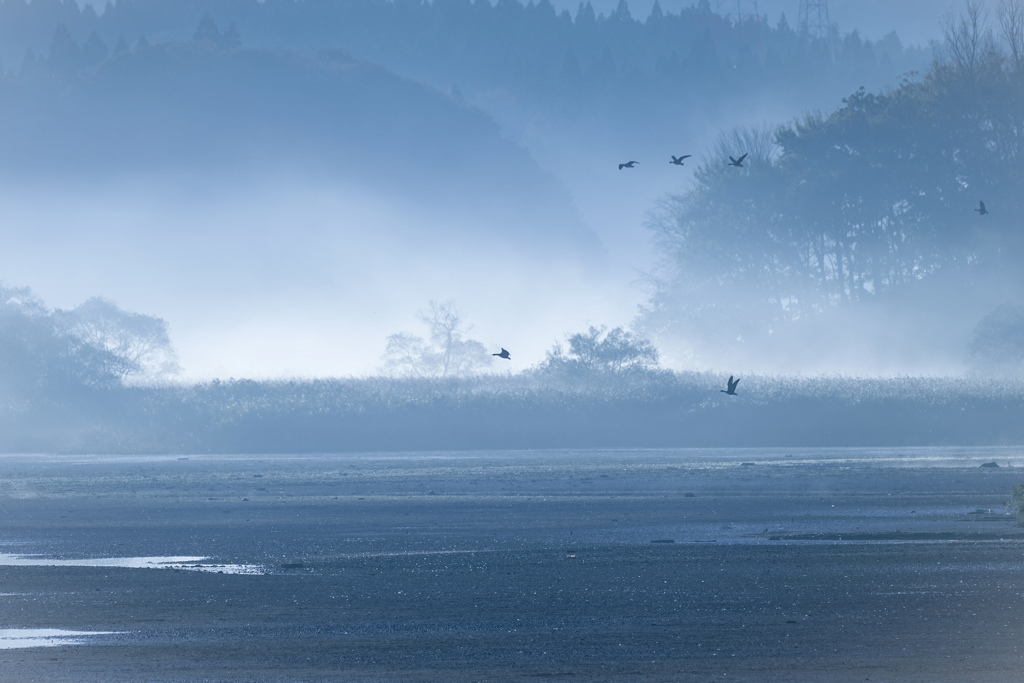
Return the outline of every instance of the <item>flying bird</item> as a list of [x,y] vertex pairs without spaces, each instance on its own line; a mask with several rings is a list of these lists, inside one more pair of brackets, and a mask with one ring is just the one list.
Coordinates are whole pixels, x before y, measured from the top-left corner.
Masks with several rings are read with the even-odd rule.
[[624,168],[632,168],[639,162],[631,160],[625,163],[621,163],[618,165],[618,169],[621,170]]
[[736,167],[743,168],[743,162],[749,154],[745,153],[738,159],[736,159],[731,156],[729,157],[730,161],[730,166],[734,166]]
[[493,353],[492,356],[496,356],[503,359],[510,360],[511,358],[510,353],[506,349],[502,348],[500,353]]
[[683,164],[684,160],[691,157],[693,155],[685,155],[677,157],[671,154],[671,161],[668,163],[681,166],[685,165]]
[[735,390],[740,380],[730,376],[727,386],[727,390],[720,390],[720,392],[725,393],[729,395],[737,395]]
[[979,201],[979,208],[975,209],[979,214],[981,217],[981,215],[985,215],[989,213],[987,210],[983,201]]

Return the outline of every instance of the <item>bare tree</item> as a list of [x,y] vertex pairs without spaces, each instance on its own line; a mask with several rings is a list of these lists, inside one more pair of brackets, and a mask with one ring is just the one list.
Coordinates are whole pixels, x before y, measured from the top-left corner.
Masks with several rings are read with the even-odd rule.
[[389,374],[413,377],[422,377],[430,375],[432,369],[425,360],[428,354],[425,341],[420,337],[404,332],[388,336],[385,351],[383,357],[385,371]]
[[180,372],[176,355],[171,344],[166,321],[156,317],[124,311],[111,301],[98,297],[92,297],[71,311],[57,311],[56,315],[66,330],[91,346],[110,353],[113,360],[110,370],[123,381],[149,381],[165,379]]
[[420,320],[428,327],[429,341],[409,333],[400,333],[389,336],[383,359],[385,370],[391,374],[416,377],[456,377],[474,374],[490,365],[492,358],[481,342],[463,337],[472,329],[466,325],[461,313],[452,301],[440,302],[430,301],[428,310],[419,314]]
[[457,309],[452,301],[440,303],[433,301],[429,301],[429,310],[420,314],[420,319],[428,326],[431,343],[438,353],[438,363],[440,367],[440,376],[445,377],[451,374],[462,374],[458,372],[466,361],[463,357],[462,336],[464,324],[461,314]]
[[997,8],[997,15],[1002,36],[1008,47],[1010,57],[1014,71],[1019,74],[1024,70],[1024,0],[1003,0]]
[[973,80],[978,76],[984,64],[994,56],[997,52],[991,32],[987,27],[987,13],[982,4],[976,0],[968,0],[963,11],[959,15],[950,13],[942,19],[942,28],[944,39],[944,52],[950,63],[961,73]]
[[776,127],[766,124],[758,126],[738,127],[720,134],[714,144],[712,153],[713,157],[708,163],[712,165],[724,165],[724,160],[732,156],[738,157],[744,154],[748,155],[749,163],[769,165],[777,159],[780,149],[776,142]]

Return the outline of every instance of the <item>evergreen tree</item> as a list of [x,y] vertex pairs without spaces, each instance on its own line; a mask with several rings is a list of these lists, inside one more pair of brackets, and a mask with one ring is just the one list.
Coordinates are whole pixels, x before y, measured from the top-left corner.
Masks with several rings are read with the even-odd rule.
[[104,61],[107,57],[109,52],[107,47],[94,30],[82,46],[81,51],[81,58],[84,66],[95,66]]
[[610,14],[608,20],[611,22],[631,23],[633,21],[631,13],[628,7],[627,0],[619,0],[615,10]]
[[204,14],[199,23],[193,35],[193,42],[210,47],[216,47],[220,46],[222,39],[222,35],[214,22],[208,14]]
[[65,23],[60,23],[55,30],[51,41],[47,64],[53,69],[58,72],[67,74],[76,71],[83,63],[81,50],[79,45],[71,35]]
[[647,23],[653,25],[664,20],[665,16],[658,0],[655,0],[650,14],[647,20]]

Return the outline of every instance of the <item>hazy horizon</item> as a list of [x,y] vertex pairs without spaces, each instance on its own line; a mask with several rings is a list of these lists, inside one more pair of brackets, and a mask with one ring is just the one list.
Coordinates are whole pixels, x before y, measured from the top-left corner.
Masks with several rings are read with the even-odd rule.
[[[664,106],[648,92],[576,112],[543,89],[515,91],[497,76],[494,85],[437,67],[417,83],[406,55],[382,68],[340,57],[320,63],[303,51],[253,45],[243,25],[238,65],[223,59],[209,82],[189,90],[181,85],[188,74],[203,73],[203,51],[139,50],[111,58],[59,97],[35,100],[34,87],[8,86],[31,104],[12,106],[11,120],[36,127],[20,148],[11,136],[7,188],[0,192],[0,220],[11,248],[0,256],[5,283],[30,287],[51,307],[70,308],[95,295],[167,321],[186,378],[366,375],[378,371],[388,336],[401,331],[424,334],[418,315],[432,301],[453,301],[463,313],[473,339],[513,352],[513,362],[495,369],[519,371],[536,364],[555,343],[589,326],[631,327],[650,297],[661,258],[648,225],[662,198],[693,187],[693,169],[709,158],[717,138],[734,127],[783,125],[814,111],[832,112],[863,82],[871,92],[898,85],[898,67],[864,67],[804,88],[763,88],[704,100],[696,89]],[[694,358],[683,345],[657,339],[665,368],[806,374],[956,374],[964,370],[963,348],[976,319],[911,338],[929,325],[895,326],[878,321],[855,323],[861,331],[876,324],[879,334],[859,348],[809,351],[798,343]],[[896,30],[905,48],[939,38],[941,17],[960,2],[856,3],[830,2],[831,18],[843,35],[855,29],[872,41]],[[759,0],[758,11],[774,26],[782,12],[796,25],[797,0]],[[149,74],[179,66],[184,76],[154,86]],[[645,19],[652,3],[630,2],[633,18]],[[668,164],[669,154],[693,154],[683,169]],[[696,3],[667,0],[661,9],[673,13]],[[614,10],[614,0],[593,2],[599,14]],[[581,59],[590,84],[597,67]],[[636,169],[617,169],[628,158],[640,161]],[[619,78],[632,67],[619,57]],[[222,32],[231,17],[216,17]],[[724,14],[731,3],[711,3]]]

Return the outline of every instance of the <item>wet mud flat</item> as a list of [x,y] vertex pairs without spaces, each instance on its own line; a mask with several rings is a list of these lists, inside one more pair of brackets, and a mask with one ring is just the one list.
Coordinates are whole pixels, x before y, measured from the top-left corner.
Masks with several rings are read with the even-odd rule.
[[[1024,453],[1008,450],[906,449],[898,450],[812,450],[539,452],[385,455],[122,457],[0,456],[0,681],[319,681],[1015,681],[1024,669],[1024,533],[1002,509],[1014,484],[1024,480]],[[44,643],[26,637],[49,629],[80,635]]]

